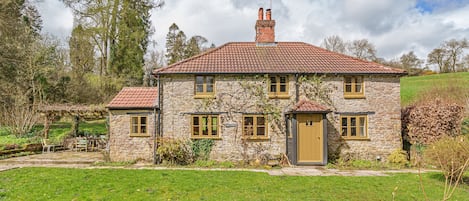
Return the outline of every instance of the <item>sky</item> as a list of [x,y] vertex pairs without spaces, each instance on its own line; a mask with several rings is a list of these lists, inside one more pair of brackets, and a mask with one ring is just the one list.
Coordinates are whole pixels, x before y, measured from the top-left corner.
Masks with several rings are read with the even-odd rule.
[[[275,33],[276,41],[300,41],[319,46],[325,37],[336,35],[347,41],[366,38],[376,46],[378,58],[395,59],[410,51],[414,51],[419,58],[424,59],[431,50],[438,47],[444,40],[469,38],[469,0],[293,0],[166,0],[164,6],[153,10],[151,19],[155,32],[152,38],[158,44],[151,49],[163,50],[165,46],[165,37],[171,24],[176,23],[187,36],[202,35],[217,46],[230,42],[239,42],[254,41],[255,33],[254,26],[257,19],[257,14],[260,7],[272,9],[272,19],[276,20]],[[43,32],[57,37],[66,43],[70,35],[73,24],[73,16],[71,10],[67,8],[58,0],[42,0],[36,3],[43,20]]]

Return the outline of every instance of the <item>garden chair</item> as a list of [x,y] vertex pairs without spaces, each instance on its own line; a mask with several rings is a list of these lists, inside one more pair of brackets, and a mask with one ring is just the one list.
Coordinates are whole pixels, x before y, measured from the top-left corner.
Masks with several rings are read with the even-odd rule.
[[88,140],[86,139],[78,139],[75,145],[76,152],[77,151],[85,150],[83,151],[87,152],[88,150]]
[[49,139],[42,139],[42,153],[44,153],[47,149],[47,152],[50,152],[52,149],[53,153],[55,151],[55,147],[58,145],[51,144],[49,141]]

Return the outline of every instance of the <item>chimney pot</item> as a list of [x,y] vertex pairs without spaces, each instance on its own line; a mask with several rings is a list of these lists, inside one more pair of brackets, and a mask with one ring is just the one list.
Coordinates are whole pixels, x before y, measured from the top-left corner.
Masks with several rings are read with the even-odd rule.
[[263,7],[259,8],[258,15],[258,20],[263,20],[263,14],[264,16],[263,12],[263,8],[261,8]]
[[271,20],[271,9],[267,9],[266,12],[266,20]]

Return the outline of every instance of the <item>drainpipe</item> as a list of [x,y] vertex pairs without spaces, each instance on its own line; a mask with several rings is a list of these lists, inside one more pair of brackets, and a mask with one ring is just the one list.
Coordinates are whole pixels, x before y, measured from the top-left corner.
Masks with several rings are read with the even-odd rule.
[[295,74],[295,104],[298,103],[299,99],[299,85],[298,81],[299,77],[299,74]]
[[153,164],[156,164],[157,162],[156,152],[157,146],[156,148],[157,144],[156,142],[157,138],[157,135],[156,137],[157,132],[156,125],[157,127],[156,123],[156,119],[157,115],[156,117],[157,108],[155,107],[154,106],[153,115],[153,126],[154,124],[153,135],[152,139],[153,141]]
[[155,158],[155,163],[158,164],[159,164],[159,159],[158,161],[156,157],[157,141],[159,136],[160,138],[161,134],[161,92],[162,87],[161,86],[160,76],[161,75],[157,74],[157,78],[158,96],[158,109],[157,126],[157,134],[156,138],[154,142],[155,144],[154,148]]

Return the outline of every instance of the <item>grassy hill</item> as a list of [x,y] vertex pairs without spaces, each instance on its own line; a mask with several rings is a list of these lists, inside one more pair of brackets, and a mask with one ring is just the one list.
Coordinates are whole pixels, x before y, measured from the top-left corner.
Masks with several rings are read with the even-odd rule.
[[401,102],[402,106],[408,105],[415,101],[421,93],[427,90],[431,90],[438,87],[449,87],[454,86],[463,88],[469,90],[469,72],[462,73],[454,73],[438,74],[425,76],[409,77],[405,77],[401,78]]

